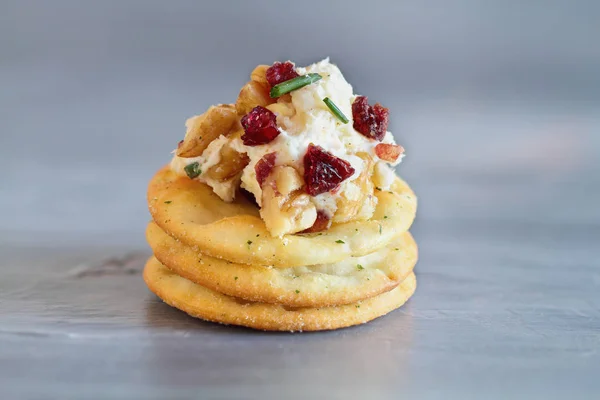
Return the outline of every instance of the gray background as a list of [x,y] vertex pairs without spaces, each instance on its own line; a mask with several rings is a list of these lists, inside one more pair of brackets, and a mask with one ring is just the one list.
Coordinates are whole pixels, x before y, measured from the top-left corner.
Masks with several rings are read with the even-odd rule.
[[[359,4],[354,1],[181,1],[152,1],[0,1],[0,253],[0,389],[15,397],[189,397],[200,392],[212,397],[277,396],[280,389],[291,397],[307,395],[350,398],[363,393],[390,399],[403,392],[422,398],[562,397],[593,398],[599,393],[600,274],[597,248],[600,241],[600,3],[596,1],[370,1]],[[105,265],[108,254],[147,252],[142,232],[148,219],[144,192],[151,174],[169,160],[171,150],[184,133],[184,119],[218,102],[233,102],[254,65],[292,58],[302,66],[327,56],[337,63],[357,91],[391,108],[391,129],[408,153],[398,172],[410,182],[421,199],[419,213],[413,230],[421,249],[417,295],[404,309],[364,327],[315,335],[263,335],[196,322],[160,304],[144,290],[133,261],[130,274],[99,275],[83,283],[73,271]]]

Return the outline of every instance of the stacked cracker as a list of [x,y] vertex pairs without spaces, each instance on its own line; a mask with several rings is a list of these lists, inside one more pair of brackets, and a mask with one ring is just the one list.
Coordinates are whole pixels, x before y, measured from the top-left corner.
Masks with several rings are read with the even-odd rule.
[[378,206],[372,219],[336,225],[323,232],[299,235],[288,235],[281,238],[271,237],[259,215],[257,207],[241,195],[232,203],[224,202],[205,184],[177,175],[165,167],[155,175],[150,184],[148,194],[149,207],[154,221],[147,227],[147,239],[154,253],[145,268],[144,278],[150,289],[167,303],[191,315],[205,320],[266,330],[305,331],[334,329],[364,323],[387,313],[403,305],[416,289],[416,280],[412,270],[417,260],[417,247],[408,230],[416,212],[416,198],[408,186],[398,178],[390,191],[377,192]]
[[[236,104],[212,107],[203,115],[190,119],[185,140],[181,142],[174,161],[184,162],[185,175],[173,164],[158,171],[149,184],[148,201],[153,221],[147,227],[147,239],[154,254],[147,263],[143,276],[149,288],[167,303],[191,315],[205,320],[266,330],[303,331],[335,329],[364,323],[400,307],[414,292],[416,284],[413,268],[417,260],[417,246],[408,231],[415,217],[417,198],[406,183],[392,174],[385,185],[375,187],[372,178],[373,164],[370,160],[358,179],[361,195],[336,211],[335,218],[320,224],[314,213],[306,226],[278,222],[293,217],[302,222],[303,209],[285,212],[274,206],[273,196],[286,196],[274,170],[297,173],[289,166],[272,167],[267,178],[260,178],[257,162],[255,180],[262,188],[262,208],[239,192],[241,174],[250,161],[247,155],[229,145],[232,140],[240,141],[240,117],[261,108],[263,113],[294,111],[289,96],[276,99],[267,92],[275,83],[268,78],[285,80],[280,73],[297,74],[290,63],[275,63],[273,67],[259,66],[251,75],[251,80],[242,90]],[[209,145],[217,139],[224,143],[219,155],[221,162],[201,171],[199,163]],[[396,152],[378,152],[378,158],[396,160],[402,148],[388,142],[374,147]],[[309,179],[297,177],[298,186],[289,189],[306,198]],[[387,110],[376,104],[386,115],[378,137],[363,138],[356,132],[357,138],[378,143],[386,132]],[[363,204],[372,204],[369,215],[359,218],[356,214]],[[215,182],[239,193],[216,190]],[[371,119],[361,128],[354,117],[355,129],[374,126]],[[325,59],[322,63],[334,73],[340,73]],[[363,110],[370,112],[363,96]],[[350,99],[342,107],[349,110]]]

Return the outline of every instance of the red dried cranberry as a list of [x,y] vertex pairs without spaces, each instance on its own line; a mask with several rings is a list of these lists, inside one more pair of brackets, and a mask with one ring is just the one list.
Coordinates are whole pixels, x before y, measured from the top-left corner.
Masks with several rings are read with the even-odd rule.
[[358,96],[352,104],[353,124],[354,129],[368,138],[381,141],[384,137],[388,127],[389,115],[389,110],[378,103],[373,106],[369,106],[367,96]]
[[264,155],[255,165],[256,178],[261,188],[266,179],[270,174],[275,165],[276,156],[275,152]]
[[245,133],[241,138],[244,144],[250,146],[262,145],[270,142],[280,134],[276,124],[276,115],[269,110],[261,106],[258,106],[253,109],[241,119],[241,123],[244,129]]
[[299,75],[295,70],[294,64],[290,62],[275,62],[271,67],[267,69],[266,74],[266,78],[271,87],[281,83],[299,76]]
[[377,156],[381,159],[385,161],[391,162],[395,162],[398,158],[404,151],[404,149],[401,145],[389,144],[380,143],[375,146],[375,152]]
[[338,188],[341,182],[353,175],[355,171],[350,164],[350,163],[337,157],[318,146],[311,143],[304,157],[304,169],[305,167],[304,177],[306,185],[306,192],[312,196],[327,192]]
[[323,231],[328,229],[331,225],[331,221],[330,219],[324,211],[320,210],[318,211],[317,212],[317,217],[312,227],[308,228],[300,233],[310,233]]

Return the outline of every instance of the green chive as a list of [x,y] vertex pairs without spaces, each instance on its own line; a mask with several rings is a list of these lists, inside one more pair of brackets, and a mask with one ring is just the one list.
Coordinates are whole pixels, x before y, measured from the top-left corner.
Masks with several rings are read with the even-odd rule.
[[234,280],[238,280],[238,277],[236,276],[235,275]]
[[340,244],[344,244],[345,242],[342,240],[336,240],[336,243]]
[[382,226],[383,225],[379,224],[379,233],[381,236],[382,232]]
[[374,188],[379,191],[382,191],[382,188],[378,187]]
[[250,240],[248,240],[247,243],[249,245],[251,245],[253,242]]
[[270,92],[270,98],[276,98],[282,96],[282,95],[301,88],[310,84],[318,81],[322,79],[322,76],[316,73],[311,73],[306,75],[300,76],[278,84],[273,87]]
[[323,99],[323,101],[328,107],[332,113],[334,115],[342,122],[345,124],[349,122],[348,118],[344,115],[342,111],[338,108],[332,100],[327,97]]
[[299,290],[295,290],[295,293],[298,294],[301,292]]
[[200,175],[201,174],[201,170],[198,162],[194,162],[184,167],[184,170],[189,178],[193,179]]
[[363,270],[364,268],[361,264],[357,264],[357,269],[359,270]]
[[168,201],[164,201],[165,204],[170,204],[173,202],[169,200]]

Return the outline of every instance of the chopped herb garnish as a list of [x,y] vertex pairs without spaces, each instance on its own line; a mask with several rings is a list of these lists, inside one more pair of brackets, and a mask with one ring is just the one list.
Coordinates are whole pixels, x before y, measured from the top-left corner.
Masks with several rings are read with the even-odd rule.
[[339,120],[345,124],[349,122],[348,118],[343,114],[343,113],[332,100],[327,97],[323,99],[323,101],[328,107],[334,116],[336,116]]
[[168,201],[164,201],[165,204],[170,204],[173,202],[169,200]]
[[261,234],[256,234],[256,237],[259,237],[260,235]]
[[382,226],[383,225],[379,224],[379,234],[382,234]]
[[278,84],[273,87],[270,92],[270,98],[276,98],[282,96],[282,95],[301,88],[310,84],[318,81],[322,79],[322,76],[316,73],[312,73],[305,75],[294,78]]
[[336,243],[340,244],[344,244],[345,242],[343,240],[339,239],[340,240],[336,240]]
[[249,245],[251,245],[253,242],[250,240],[248,240],[247,243]]
[[389,217],[386,215],[385,214],[384,219],[387,219]]
[[235,275],[234,280],[238,280],[238,276],[236,276]]
[[299,290],[295,290],[295,293],[298,294],[301,292]]
[[401,250],[399,248],[395,248],[396,251]]
[[375,187],[376,190],[381,191],[382,191],[382,188],[380,187]]
[[361,264],[357,264],[357,270],[359,270],[359,271],[364,269],[364,268]]
[[193,179],[200,175],[201,174],[201,170],[198,162],[194,162],[184,167],[184,170],[189,178]]
[[357,228],[355,228],[355,231],[358,232],[360,230]]
[[357,305],[354,307],[359,308],[360,308],[360,305]]

